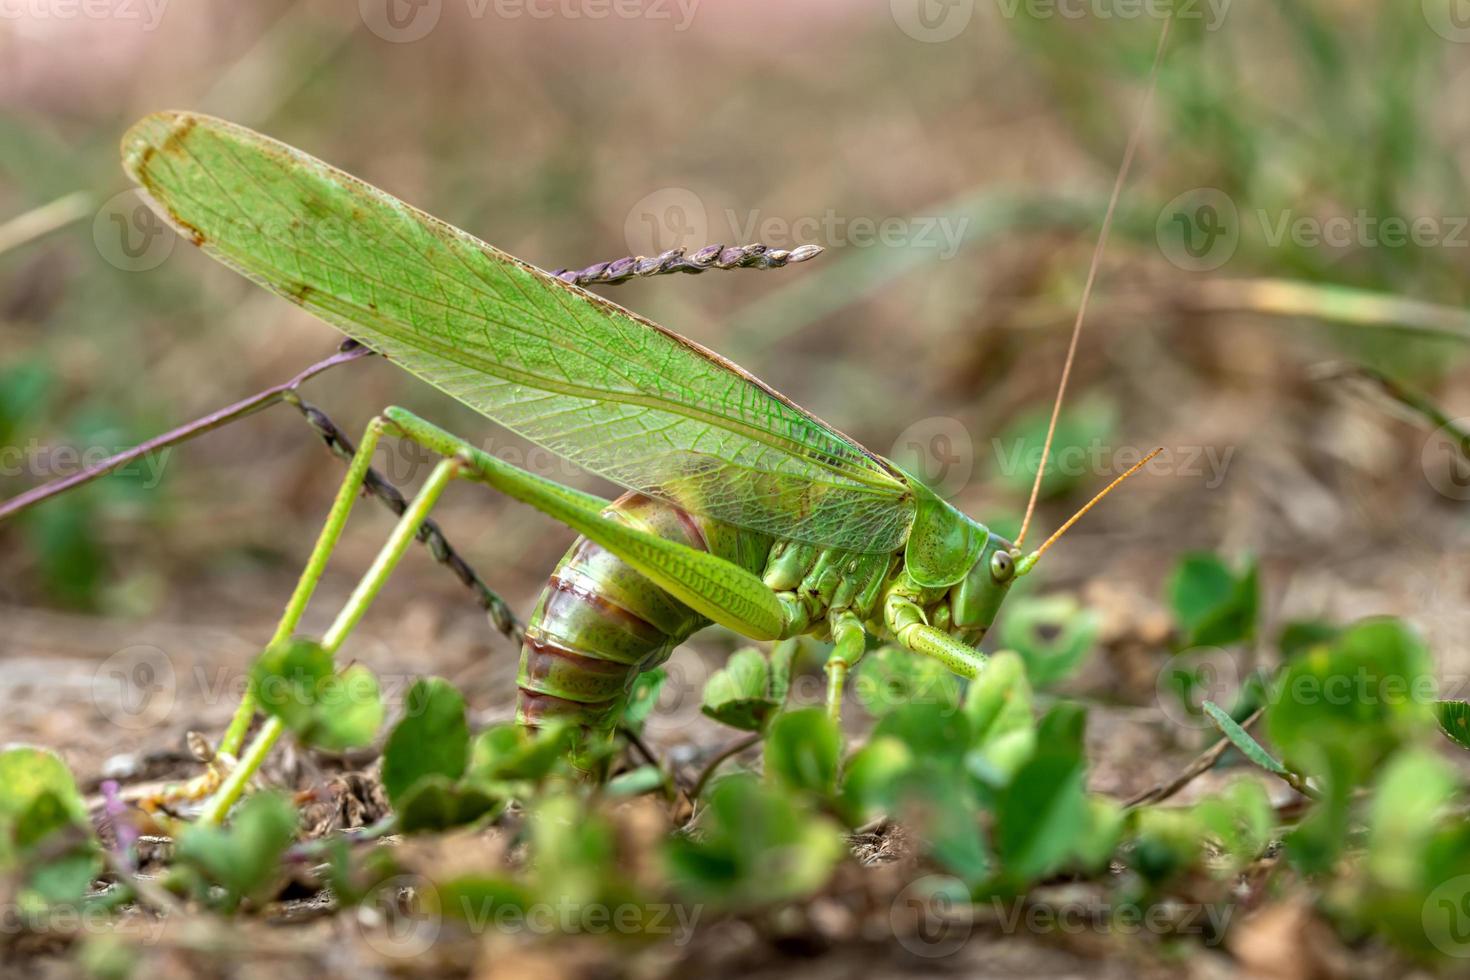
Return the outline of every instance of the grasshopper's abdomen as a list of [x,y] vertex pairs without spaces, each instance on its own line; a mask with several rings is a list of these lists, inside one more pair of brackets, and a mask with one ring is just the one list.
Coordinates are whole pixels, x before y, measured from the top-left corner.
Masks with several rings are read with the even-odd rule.
[[[609,731],[617,724],[633,681],[639,673],[661,664],[674,649],[709,622],[602,547],[580,538],[561,560],[539,600],[526,629],[519,670],[518,723],[534,728],[559,719],[599,733]],[[709,551],[757,573],[763,565],[771,543],[766,537],[691,514],[683,508],[631,492],[612,503],[604,513],[635,527],[702,551]]]

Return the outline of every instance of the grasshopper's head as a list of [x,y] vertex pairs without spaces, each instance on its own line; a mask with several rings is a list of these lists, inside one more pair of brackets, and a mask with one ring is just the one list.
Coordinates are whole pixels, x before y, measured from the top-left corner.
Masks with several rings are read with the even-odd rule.
[[948,602],[954,631],[979,638],[993,622],[1013,582],[1022,574],[1023,559],[1020,550],[998,535],[991,533],[985,545],[963,578],[950,588]]
[[905,552],[905,569],[912,582],[926,589],[945,589],[943,603],[948,606],[951,634],[976,643],[993,622],[1013,581],[1030,570],[1035,561],[1024,558],[1015,546],[920,486],[916,486],[918,507]]
[[926,589],[945,589],[951,634],[976,643],[993,622],[1013,581],[1030,573],[1039,559],[1071,526],[1116,487],[1140,469],[1162,450],[1155,449],[1093,498],[1034,551],[1024,556],[1018,542],[1013,544],[960,512],[910,477],[916,500],[916,513],[905,550],[905,572],[914,583]]

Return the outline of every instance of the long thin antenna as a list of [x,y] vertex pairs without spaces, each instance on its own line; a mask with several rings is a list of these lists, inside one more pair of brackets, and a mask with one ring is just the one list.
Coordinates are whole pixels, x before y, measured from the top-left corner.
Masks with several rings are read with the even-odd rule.
[[1164,447],[1157,447],[1113,481],[1081,508],[1042,544],[1035,552],[1025,556],[1017,566],[1018,574],[1023,574],[1031,568],[1039,557],[1047,550],[1069,529],[1104,498],[1126,480],[1133,475],[1163,451]]
[[1089,301],[1094,287],[1119,199],[1139,143],[1143,126],[1156,86],[1173,17],[1172,7],[1160,35],[1147,86],[1114,183],[1100,233],[1093,252],[1082,296],[1080,300],[1067,353],[1044,444],[1024,518],[1014,546],[1019,547],[1025,538],[1034,513],[1068,383]]

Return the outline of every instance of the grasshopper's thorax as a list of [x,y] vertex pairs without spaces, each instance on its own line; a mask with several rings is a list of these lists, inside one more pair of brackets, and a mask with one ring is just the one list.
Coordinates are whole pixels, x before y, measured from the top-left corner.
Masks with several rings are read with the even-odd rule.
[[[975,604],[963,581],[952,586],[928,587],[918,584],[906,569],[902,551],[889,554],[861,554],[790,541],[776,541],[761,578],[794,611],[792,632],[828,639],[832,614],[847,611],[854,612],[874,636],[893,638],[895,632],[892,614],[895,604],[917,606],[926,622],[967,643],[977,644],[984,635],[992,617],[987,615],[983,624],[975,623],[973,609]],[[967,623],[958,622],[967,616],[971,617]]]
[[850,610],[866,623],[880,611],[885,588],[903,563],[899,554],[863,554],[787,540],[774,542],[762,574],[763,582],[793,608],[795,632],[823,635],[831,613]]

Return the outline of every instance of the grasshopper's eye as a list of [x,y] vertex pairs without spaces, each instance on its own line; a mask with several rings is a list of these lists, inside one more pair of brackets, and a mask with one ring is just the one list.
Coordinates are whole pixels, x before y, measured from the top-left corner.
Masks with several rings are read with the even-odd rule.
[[1015,565],[1010,553],[1003,551],[995,551],[990,562],[992,578],[998,583],[1004,583],[1011,579],[1015,571]]

